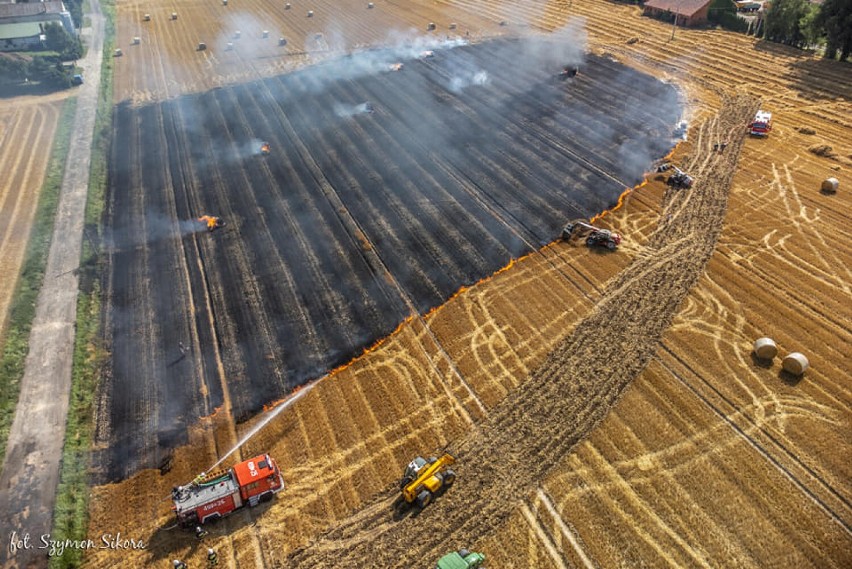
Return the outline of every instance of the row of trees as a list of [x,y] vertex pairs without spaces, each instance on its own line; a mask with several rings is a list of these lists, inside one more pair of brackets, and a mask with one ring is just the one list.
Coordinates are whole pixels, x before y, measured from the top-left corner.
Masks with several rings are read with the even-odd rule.
[[56,88],[66,88],[72,85],[73,68],[65,66],[54,56],[37,56],[30,58],[18,56],[14,57],[0,56],[0,84],[10,87],[31,82],[45,85]]
[[852,0],[825,0],[821,5],[812,3],[807,0],[774,0],[767,12],[763,34],[766,39],[798,47],[806,47],[814,45],[824,40],[826,48],[824,57],[832,59],[839,57],[841,61],[847,60],[852,50]]
[[78,59],[82,57],[83,48],[81,39],[77,36],[73,36],[67,32],[61,24],[56,22],[49,22],[43,25],[45,40],[45,46],[48,50],[56,52],[61,60],[65,61]]
[[44,24],[45,48],[56,53],[56,55],[40,55],[32,57],[28,57],[21,55],[16,56],[0,57],[0,82],[9,85],[31,82],[42,84],[57,88],[67,88],[72,84],[73,68],[63,64],[64,61],[78,60],[82,56],[83,48],[80,38],[70,35],[60,23],[51,22]]

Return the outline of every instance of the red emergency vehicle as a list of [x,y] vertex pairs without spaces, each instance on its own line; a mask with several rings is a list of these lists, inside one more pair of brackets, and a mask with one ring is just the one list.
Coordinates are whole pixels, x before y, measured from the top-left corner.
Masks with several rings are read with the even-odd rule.
[[767,111],[759,110],[756,114],[754,119],[749,126],[749,134],[756,136],[768,136],[768,135],[772,129],[772,114]]
[[172,494],[176,516],[181,525],[192,526],[221,518],[246,505],[255,506],[261,501],[267,501],[284,488],[284,481],[278,466],[267,453],[239,463],[222,474],[197,480],[188,486],[174,488]]

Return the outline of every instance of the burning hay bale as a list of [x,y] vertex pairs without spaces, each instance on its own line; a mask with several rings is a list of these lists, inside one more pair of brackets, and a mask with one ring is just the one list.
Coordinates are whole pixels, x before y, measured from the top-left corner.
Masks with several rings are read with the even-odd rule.
[[839,186],[839,182],[837,178],[828,178],[822,182],[821,187],[821,191],[824,193],[829,193],[833,194],[837,192]]

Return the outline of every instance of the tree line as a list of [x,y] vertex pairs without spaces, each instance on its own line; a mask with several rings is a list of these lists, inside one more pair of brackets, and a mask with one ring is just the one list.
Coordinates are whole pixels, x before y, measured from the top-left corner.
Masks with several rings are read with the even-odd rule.
[[56,55],[38,55],[31,57],[23,55],[0,57],[0,82],[11,84],[27,83],[31,82],[43,84],[58,88],[66,88],[71,86],[74,73],[73,69],[62,62],[76,60],[82,56],[82,43],[79,37],[71,36],[59,22],[49,22],[43,25],[46,49],[55,52]]
[[838,57],[842,61],[847,61],[852,51],[852,0],[825,0],[821,5],[812,3],[807,0],[774,0],[765,15],[763,35],[766,39],[802,48],[825,42],[825,57],[832,60]]

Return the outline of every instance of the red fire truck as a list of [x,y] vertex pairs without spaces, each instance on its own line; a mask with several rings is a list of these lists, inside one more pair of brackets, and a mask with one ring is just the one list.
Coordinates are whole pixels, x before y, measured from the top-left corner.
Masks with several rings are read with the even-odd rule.
[[772,129],[772,114],[767,111],[759,110],[756,114],[754,119],[749,126],[749,134],[756,136],[767,136]]
[[173,489],[172,495],[175,513],[180,524],[186,526],[201,524],[223,517],[246,505],[255,506],[261,501],[270,500],[278,492],[284,488],[284,481],[278,466],[266,453],[237,464],[223,473],[211,477],[201,476],[188,486],[179,486]]

